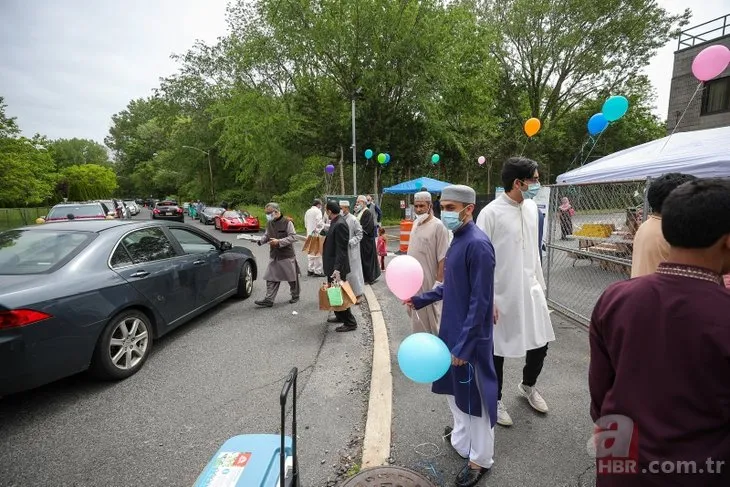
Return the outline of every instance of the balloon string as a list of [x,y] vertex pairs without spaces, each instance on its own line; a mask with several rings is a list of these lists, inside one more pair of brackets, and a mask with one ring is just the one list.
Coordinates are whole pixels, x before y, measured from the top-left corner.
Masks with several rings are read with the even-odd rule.
[[525,149],[528,142],[529,142],[530,138],[528,137],[525,141],[522,148],[520,152],[520,158],[523,154]]
[[594,141],[593,145],[590,150],[588,154],[581,164],[581,166],[585,164],[588,160],[603,133],[608,129],[608,125],[604,130],[600,132],[598,136]]
[[703,82],[700,82],[691,98],[671,133],[667,139],[659,152],[661,153],[667,145],[669,141],[679,126],[683,118],[691,104],[697,94],[703,87]]

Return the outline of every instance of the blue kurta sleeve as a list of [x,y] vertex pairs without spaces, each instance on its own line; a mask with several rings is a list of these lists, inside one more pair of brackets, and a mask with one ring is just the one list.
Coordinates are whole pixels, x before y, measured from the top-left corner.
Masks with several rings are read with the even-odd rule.
[[414,297],[412,298],[412,302],[416,310],[420,309],[424,307],[432,304],[443,299],[443,286],[441,285],[430,291]]
[[474,348],[477,344],[476,338],[491,339],[492,335],[493,318],[492,314],[493,310],[494,280],[495,257],[492,245],[486,240],[475,240],[470,245],[467,251],[467,268],[469,284],[469,308],[456,344],[451,351],[452,355],[468,362],[472,361]]

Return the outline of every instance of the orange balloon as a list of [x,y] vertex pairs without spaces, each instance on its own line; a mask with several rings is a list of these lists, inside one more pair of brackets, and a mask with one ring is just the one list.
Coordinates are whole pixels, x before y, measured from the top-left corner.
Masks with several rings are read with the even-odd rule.
[[531,118],[525,122],[524,126],[524,130],[527,136],[531,137],[538,133],[541,127],[541,121],[537,118]]

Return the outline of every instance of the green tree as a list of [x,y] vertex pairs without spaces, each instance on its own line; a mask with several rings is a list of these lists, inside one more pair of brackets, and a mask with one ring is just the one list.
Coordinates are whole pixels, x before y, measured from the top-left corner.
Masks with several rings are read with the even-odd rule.
[[73,138],[71,139],[57,139],[46,146],[49,150],[56,165],[59,170],[74,165],[93,164],[110,166],[109,155],[106,148],[102,145],[94,141],[86,139]]
[[68,189],[68,199],[78,201],[107,198],[111,197],[117,187],[116,175],[112,169],[102,166],[94,164],[86,164],[82,165],[74,165],[64,168],[60,174],[60,181],[65,184]]
[[55,185],[55,166],[48,152],[44,150],[36,149],[31,141],[25,138],[0,138],[0,207],[29,206],[41,204],[51,199]]

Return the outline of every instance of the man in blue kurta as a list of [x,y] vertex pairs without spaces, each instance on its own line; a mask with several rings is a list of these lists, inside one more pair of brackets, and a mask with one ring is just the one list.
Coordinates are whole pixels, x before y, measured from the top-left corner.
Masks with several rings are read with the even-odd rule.
[[493,360],[493,307],[495,256],[492,244],[487,236],[472,221],[477,196],[471,187],[460,185],[453,185],[443,189],[441,196],[441,220],[446,227],[453,231],[454,237],[445,259],[443,284],[430,291],[410,299],[405,303],[417,310],[441,300],[443,305],[439,335],[452,353],[452,365],[444,377],[433,383],[432,389],[434,393],[447,395],[454,420],[454,428],[447,428],[446,434],[452,446],[461,457],[469,460],[456,479],[457,487],[475,486],[493,465],[494,445],[494,429],[497,417],[497,378]]

